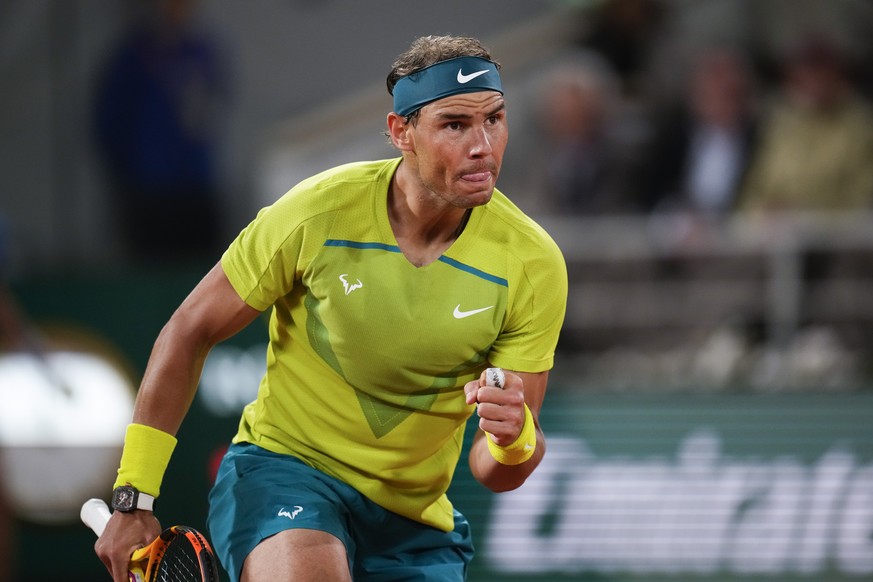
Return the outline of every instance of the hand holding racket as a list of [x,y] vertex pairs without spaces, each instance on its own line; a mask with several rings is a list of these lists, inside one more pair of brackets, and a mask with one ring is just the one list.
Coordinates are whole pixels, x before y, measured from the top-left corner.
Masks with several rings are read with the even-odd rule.
[[478,379],[467,383],[464,388],[467,404],[477,404],[480,419],[479,427],[493,437],[494,441],[502,445],[511,443],[521,431],[524,419],[524,398],[523,385],[517,376],[506,373],[503,369],[492,367],[484,370]]
[[[128,568],[130,582],[218,582],[218,571],[214,554],[205,537],[193,528],[178,525],[166,529],[149,545],[137,550],[132,554]],[[111,515],[106,503],[99,499],[90,499],[81,507],[81,519],[100,537]]]

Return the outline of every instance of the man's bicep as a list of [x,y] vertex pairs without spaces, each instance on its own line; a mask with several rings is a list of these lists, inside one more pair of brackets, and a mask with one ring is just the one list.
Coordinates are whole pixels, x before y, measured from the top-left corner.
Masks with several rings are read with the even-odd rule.
[[203,338],[208,344],[213,345],[234,335],[243,329],[259,316],[261,312],[245,303],[231,284],[220,264],[216,264],[200,282],[182,304],[174,317],[178,317],[187,322],[198,335],[202,334]]

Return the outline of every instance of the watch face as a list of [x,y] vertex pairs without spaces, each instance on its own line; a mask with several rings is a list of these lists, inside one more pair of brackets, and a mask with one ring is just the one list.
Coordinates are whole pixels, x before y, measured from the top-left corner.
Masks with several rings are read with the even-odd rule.
[[112,506],[116,509],[123,511],[129,510],[134,507],[135,499],[135,493],[133,489],[128,487],[120,487],[114,490]]

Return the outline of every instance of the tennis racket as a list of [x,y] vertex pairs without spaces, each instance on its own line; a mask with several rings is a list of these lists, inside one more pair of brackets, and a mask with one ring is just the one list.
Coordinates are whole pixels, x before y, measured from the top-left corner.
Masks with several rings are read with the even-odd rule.
[[[177,525],[166,529],[148,546],[138,549],[132,554],[128,568],[130,582],[218,582],[218,570],[214,553],[204,536],[193,528]],[[81,520],[100,537],[111,515],[106,503],[100,499],[90,499],[81,508]]]

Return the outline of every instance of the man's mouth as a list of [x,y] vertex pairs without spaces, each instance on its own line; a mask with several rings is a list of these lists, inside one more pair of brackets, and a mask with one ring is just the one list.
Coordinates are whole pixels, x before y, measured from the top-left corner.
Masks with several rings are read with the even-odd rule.
[[467,173],[461,175],[461,179],[471,182],[483,182],[487,181],[491,179],[493,175],[491,171],[487,170],[482,170],[484,171],[479,171]]

